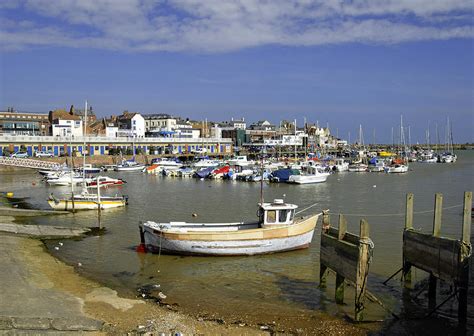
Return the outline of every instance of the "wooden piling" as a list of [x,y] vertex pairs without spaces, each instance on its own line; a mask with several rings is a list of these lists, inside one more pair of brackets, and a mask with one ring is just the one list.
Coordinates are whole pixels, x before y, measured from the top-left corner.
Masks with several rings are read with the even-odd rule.
[[367,280],[369,268],[369,258],[370,248],[369,227],[368,222],[364,219],[360,219],[360,233],[359,254],[355,287],[356,287],[355,296],[355,320],[360,322],[363,318],[363,313],[365,297],[365,293],[367,284]]
[[335,300],[337,304],[343,304],[344,302],[344,295],[345,279],[341,274],[337,273],[336,276],[336,283],[335,296]]
[[320,281],[319,288],[326,288],[326,284],[328,269],[325,265],[321,264],[320,265]]
[[458,320],[460,324],[465,325],[467,322],[467,302],[469,279],[469,260],[472,247],[470,244],[471,229],[472,221],[472,192],[465,192],[464,195],[463,220],[463,226],[460,259],[459,261],[460,265],[460,269],[458,281],[459,294],[458,305]]
[[442,209],[443,197],[441,193],[436,193],[435,198],[434,216],[433,223],[433,231],[432,235],[435,237],[440,237],[441,231],[442,211]]
[[[405,227],[403,235],[403,266],[404,274],[409,274],[410,268],[415,267],[422,269],[429,274],[428,304],[432,314],[448,300],[458,293],[458,318],[460,325],[465,325],[467,321],[467,300],[469,277],[469,270],[472,247],[470,241],[472,220],[471,216],[472,208],[472,192],[464,192],[462,239],[455,239],[441,236],[443,195],[438,192],[435,197],[435,201],[432,234],[423,233],[413,229],[412,215],[413,211],[412,205],[413,199],[411,194],[407,194],[407,205]],[[440,306],[436,306],[436,299],[438,279],[450,283],[457,288],[458,292],[447,298]]]
[[[360,225],[360,236],[347,232],[347,222],[344,216],[340,214],[338,229],[328,226],[325,230],[324,226],[321,233],[320,266],[320,288],[324,288],[326,284],[325,276],[328,269],[333,270],[336,274],[335,300],[337,304],[343,304],[346,281],[355,285],[355,320],[359,321],[362,320],[362,313],[364,306],[365,289],[367,285],[367,281],[370,259],[370,253],[373,246],[372,242],[369,237],[369,227],[366,220],[361,220]],[[323,223],[328,223],[329,215],[327,212],[323,212]]]
[[[408,193],[406,196],[406,203],[405,226],[405,230],[412,230],[413,228],[413,211],[414,197],[413,193]],[[412,274],[411,270],[411,266],[407,261],[406,263],[405,258],[403,258],[403,272],[404,286],[406,287],[410,287],[411,285]]]
[[405,229],[413,229],[413,205],[414,197],[413,193],[408,193],[406,196],[406,205],[405,224]]
[[339,216],[339,223],[338,227],[339,229],[338,234],[338,238],[339,240],[343,240],[347,230],[347,221],[343,215],[341,213]]
[[322,228],[325,232],[329,230],[330,225],[330,221],[329,210],[323,210],[322,213],[323,213],[322,220]]

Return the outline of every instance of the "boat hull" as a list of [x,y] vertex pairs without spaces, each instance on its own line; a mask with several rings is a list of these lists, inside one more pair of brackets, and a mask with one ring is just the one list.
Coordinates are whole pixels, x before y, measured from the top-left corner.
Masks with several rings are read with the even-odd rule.
[[149,252],[188,255],[228,256],[241,255],[250,255],[265,254],[295,250],[308,247],[311,242],[319,214],[306,218],[295,224],[270,228],[263,228],[229,231],[184,232],[177,230],[174,232],[169,232],[150,227],[145,223],[142,227],[145,246]]
[[[55,210],[71,211],[74,208],[74,210],[97,210],[98,206],[97,202],[93,201],[85,200],[75,200],[73,208],[73,201],[69,199],[62,199],[60,200],[48,200],[48,204]],[[100,202],[100,209],[107,209],[112,208],[121,207],[126,205],[126,201],[122,199],[119,200],[103,201]]]
[[326,182],[327,178],[328,178],[329,174],[325,175],[293,175],[289,177],[288,183],[301,184],[308,184],[321,183]]

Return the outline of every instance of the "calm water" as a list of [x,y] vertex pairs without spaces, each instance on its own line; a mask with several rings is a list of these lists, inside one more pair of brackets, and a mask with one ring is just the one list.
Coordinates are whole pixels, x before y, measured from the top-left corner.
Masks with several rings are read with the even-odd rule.
[[[195,221],[208,222],[254,220],[259,196],[259,184],[231,181],[165,178],[137,173],[109,173],[125,179],[128,183],[120,188],[110,188],[106,194],[117,192],[129,195],[130,203],[127,208],[104,211],[100,223],[107,228],[105,235],[74,241],[64,241],[58,252],[52,248],[57,242],[48,243],[51,253],[71,264],[82,263],[79,271],[126,294],[135,295],[137,287],[145,284],[159,283],[169,302],[178,304],[181,310],[234,320],[245,318],[251,320],[290,317],[313,316],[322,312],[334,315],[352,312],[351,304],[342,307],[334,304],[333,278],[328,278],[328,287],[325,292],[318,289],[319,259],[319,225],[310,248],[305,250],[264,256],[244,257],[183,257],[135,253],[134,248],[139,242],[138,221]],[[379,173],[340,173],[331,175],[326,183],[303,186],[280,184],[264,185],[265,199],[284,198],[289,202],[298,204],[302,209],[317,202],[310,211],[330,210],[332,214],[344,213],[348,218],[348,231],[358,233],[360,218],[366,218],[370,225],[371,237],[375,244],[374,258],[370,270],[370,288],[394,310],[398,312],[404,308],[400,303],[400,289],[397,281],[390,287],[381,286],[381,282],[401,267],[401,241],[404,222],[405,194],[412,191],[415,196],[415,212],[425,212],[433,209],[435,192],[442,192],[444,196],[444,207],[462,205],[464,190],[473,190],[474,151],[459,152],[456,164],[412,164],[409,173],[400,175]],[[50,192],[68,192],[67,188],[45,186],[34,173],[1,173],[0,178],[0,190],[13,191],[20,196],[30,196],[33,203],[46,209],[46,198]],[[96,212],[83,212],[78,214],[37,219],[37,223],[70,226],[97,226]],[[461,237],[462,207],[458,206],[443,211],[442,234],[451,237]],[[415,214],[414,227],[431,231],[432,213]],[[376,319],[386,317],[386,312],[375,305],[369,305],[369,318]],[[348,289],[346,293],[348,303],[353,302],[353,292]],[[418,270],[416,277],[421,280],[424,275]],[[337,216],[331,216],[332,223],[337,224]]]

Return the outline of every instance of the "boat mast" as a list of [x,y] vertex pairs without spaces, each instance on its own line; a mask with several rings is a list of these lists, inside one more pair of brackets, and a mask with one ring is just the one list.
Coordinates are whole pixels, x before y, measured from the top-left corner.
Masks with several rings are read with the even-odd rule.
[[261,156],[261,170],[260,189],[260,203],[262,207],[263,205],[264,199],[263,192],[263,188],[264,170],[264,155],[266,152],[265,146],[263,146]]
[[71,131],[70,143],[69,147],[71,164],[70,176],[71,188],[71,194],[72,210],[73,214],[75,212],[75,208],[74,191],[74,180],[73,182],[74,176],[74,165],[72,155],[72,133]]
[[294,153],[295,159],[295,165],[297,161],[297,151],[296,136],[296,118],[294,121],[294,134],[295,138],[294,139],[295,145],[294,149],[295,149]]
[[85,151],[86,145],[87,125],[87,99],[85,102],[84,121],[84,126],[83,124],[84,129],[83,140],[84,138],[83,145],[83,189],[86,189],[86,171],[85,167],[86,163],[86,158]]

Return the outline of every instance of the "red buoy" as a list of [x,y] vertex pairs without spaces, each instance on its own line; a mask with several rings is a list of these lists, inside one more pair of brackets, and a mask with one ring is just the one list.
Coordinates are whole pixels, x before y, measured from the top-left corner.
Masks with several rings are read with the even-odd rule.
[[146,253],[147,251],[146,247],[144,243],[139,244],[136,248],[136,252],[141,253]]

